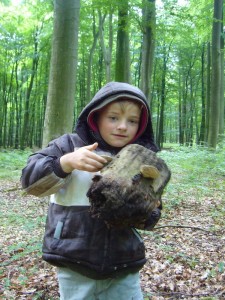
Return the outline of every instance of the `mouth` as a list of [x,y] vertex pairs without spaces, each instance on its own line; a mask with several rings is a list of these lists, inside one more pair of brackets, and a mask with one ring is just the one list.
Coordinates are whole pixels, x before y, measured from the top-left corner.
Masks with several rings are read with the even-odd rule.
[[123,138],[127,138],[127,136],[126,135],[114,134],[113,135],[114,137]]

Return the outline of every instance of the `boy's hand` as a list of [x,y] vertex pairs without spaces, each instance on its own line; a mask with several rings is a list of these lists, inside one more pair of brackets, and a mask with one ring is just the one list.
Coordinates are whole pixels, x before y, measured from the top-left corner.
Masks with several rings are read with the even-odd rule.
[[74,152],[66,154],[60,158],[60,163],[62,168],[64,172],[69,173],[71,173],[74,169],[91,172],[96,172],[102,169],[105,164],[107,163],[107,160],[102,157],[94,152],[93,151],[98,147],[98,143],[94,143],[94,144],[79,148],[79,149],[74,151]]

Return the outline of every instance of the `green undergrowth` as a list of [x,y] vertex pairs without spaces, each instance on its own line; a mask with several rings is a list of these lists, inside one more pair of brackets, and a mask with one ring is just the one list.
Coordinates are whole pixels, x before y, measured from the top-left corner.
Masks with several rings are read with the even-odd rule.
[[28,156],[32,153],[31,150],[23,150],[25,151],[17,150],[8,150],[0,149],[0,179],[16,179],[20,178],[21,173],[21,169],[25,166]]
[[216,192],[220,192],[225,190],[225,150],[210,151],[204,148],[198,147],[176,147],[169,150],[162,150],[158,155],[166,162],[172,173],[170,181],[165,191],[171,205],[177,205],[188,195],[189,196],[194,195],[196,201],[201,201],[201,198],[205,196],[215,196]]
[[[199,180],[203,183],[214,176],[218,176],[225,177],[225,149],[219,149],[215,151],[210,151],[206,148],[198,147],[184,147],[176,145],[170,145],[170,147],[166,147],[166,150],[159,151],[157,155],[164,159],[170,168],[173,175],[180,176],[185,179],[187,183],[195,183]],[[31,150],[27,149],[23,151],[19,150],[10,150],[0,149],[0,178],[5,179],[20,176],[21,170],[25,165],[28,157],[32,152]]]

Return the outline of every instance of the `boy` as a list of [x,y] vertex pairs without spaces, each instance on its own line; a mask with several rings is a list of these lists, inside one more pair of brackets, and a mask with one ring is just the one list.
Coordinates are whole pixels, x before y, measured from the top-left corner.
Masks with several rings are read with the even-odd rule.
[[[43,246],[43,259],[53,265],[57,265],[60,295],[60,299],[67,300],[91,300],[95,299],[110,300],[127,300],[131,299],[138,300],[143,299],[140,287],[139,271],[146,262],[144,244],[142,239],[134,228],[115,229],[107,227],[103,220],[91,217],[89,211],[90,204],[86,194],[91,184],[94,173],[100,171],[107,162],[102,154],[115,155],[126,145],[132,143],[139,144],[156,152],[158,150],[154,142],[151,118],[145,95],[137,88],[126,83],[110,82],[100,89],[92,100],[83,110],[78,119],[74,134],[66,134],[49,143],[48,147],[30,156],[27,166],[22,170],[22,185],[28,193],[38,196],[50,195],[50,203]],[[146,229],[152,229],[159,219],[161,206],[153,211],[146,223]]]

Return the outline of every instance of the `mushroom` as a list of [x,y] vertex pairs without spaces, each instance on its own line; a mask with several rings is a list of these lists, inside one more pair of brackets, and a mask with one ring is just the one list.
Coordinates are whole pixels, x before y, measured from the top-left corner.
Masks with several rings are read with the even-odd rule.
[[159,170],[155,167],[151,165],[141,165],[140,167],[140,171],[143,176],[143,177],[148,178],[156,179],[157,178],[161,175],[160,174]]

